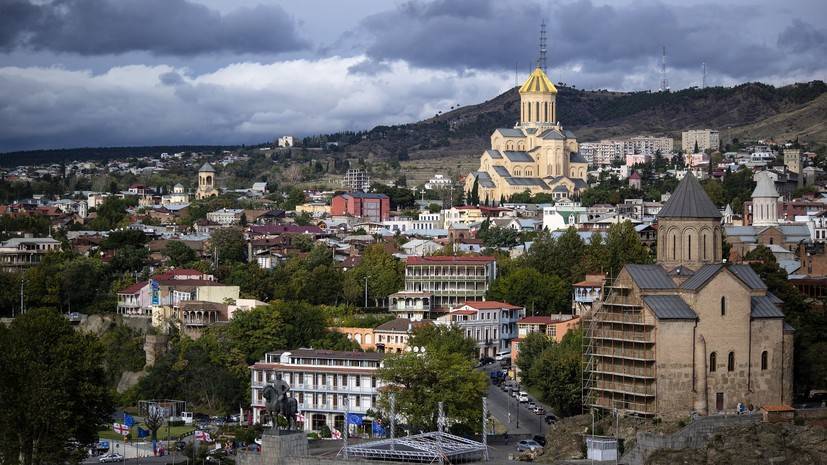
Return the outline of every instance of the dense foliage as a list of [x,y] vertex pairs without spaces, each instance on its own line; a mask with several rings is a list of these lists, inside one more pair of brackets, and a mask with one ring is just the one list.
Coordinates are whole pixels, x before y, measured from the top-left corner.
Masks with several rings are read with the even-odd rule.
[[535,333],[528,336],[520,343],[520,356],[518,360],[518,366],[524,383],[538,390],[544,402],[548,403],[558,414],[567,416],[580,413],[581,402],[582,344],[582,329],[578,328],[566,333],[560,343],[556,343],[543,334]]

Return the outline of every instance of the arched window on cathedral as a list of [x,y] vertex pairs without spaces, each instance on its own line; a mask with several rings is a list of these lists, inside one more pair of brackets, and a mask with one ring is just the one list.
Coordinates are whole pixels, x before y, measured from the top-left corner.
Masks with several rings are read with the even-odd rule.
[[707,242],[708,238],[706,233],[705,232],[702,236],[702,244],[701,242],[702,248],[702,257],[705,261],[706,260],[708,259],[707,250]]
[[527,110],[527,116],[526,121],[529,122],[531,121],[531,105],[529,101],[527,104],[526,102]]
[[514,176],[521,176],[521,170],[519,169],[515,169],[514,172]]
[[734,352],[729,352],[728,356],[727,365],[727,370],[730,372],[734,371],[735,367],[735,365]]
[[720,303],[721,316],[725,316],[726,314],[726,297],[722,295]]
[[761,370],[767,370],[768,368],[768,352],[764,350],[761,354]]
[[526,169],[525,174],[525,176],[533,176],[533,171],[530,169]]
[[672,239],[672,246],[671,257],[674,261],[677,258],[676,255],[677,239],[677,235],[673,232]]
[[540,121],[540,109],[539,102],[535,102],[535,109],[536,113],[535,117],[538,122]]
[[709,357],[709,371],[711,372],[715,372],[717,367],[716,368],[717,362],[717,356],[716,352],[712,352]]

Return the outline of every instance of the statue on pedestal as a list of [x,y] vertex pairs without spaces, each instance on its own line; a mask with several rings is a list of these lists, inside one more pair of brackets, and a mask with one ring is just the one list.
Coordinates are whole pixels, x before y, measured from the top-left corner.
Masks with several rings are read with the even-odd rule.
[[274,429],[279,429],[277,419],[279,414],[287,419],[287,425],[284,431],[293,431],[296,427],[296,418],[298,411],[298,403],[296,399],[287,395],[290,389],[289,384],[280,378],[275,381],[266,385],[262,390],[262,394],[265,399],[265,407]]

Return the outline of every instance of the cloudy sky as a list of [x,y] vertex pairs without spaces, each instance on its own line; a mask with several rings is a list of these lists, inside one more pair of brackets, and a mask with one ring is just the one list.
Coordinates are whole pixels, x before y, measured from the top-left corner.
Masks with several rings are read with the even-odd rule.
[[730,85],[752,80],[778,84],[827,78],[827,2],[823,0],[673,0],[651,1],[629,0],[428,0],[0,0],[0,150],[118,145],[260,143],[284,134],[305,135],[419,120],[456,104],[473,104],[491,98],[514,85],[515,67],[522,81],[536,59],[539,24],[544,18],[548,28],[548,69],[552,79],[585,88],[636,90],[658,88],[661,46],[667,46],[668,76],[672,89],[701,84],[701,63],[706,63],[708,85]]

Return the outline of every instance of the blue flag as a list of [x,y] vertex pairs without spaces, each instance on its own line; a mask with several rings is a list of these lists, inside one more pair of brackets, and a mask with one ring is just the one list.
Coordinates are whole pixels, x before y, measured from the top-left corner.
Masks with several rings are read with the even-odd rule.
[[355,414],[350,412],[347,416],[347,423],[353,425],[361,425],[363,422],[363,415]]
[[128,414],[124,412],[123,423],[127,426],[131,428],[134,424],[134,420],[133,417]]
[[150,435],[150,431],[148,430],[146,430],[140,427],[138,427],[137,430],[137,434],[138,438],[142,438],[147,437]]
[[379,421],[374,421],[372,425],[372,431],[375,436],[384,436],[386,435],[386,431]]

